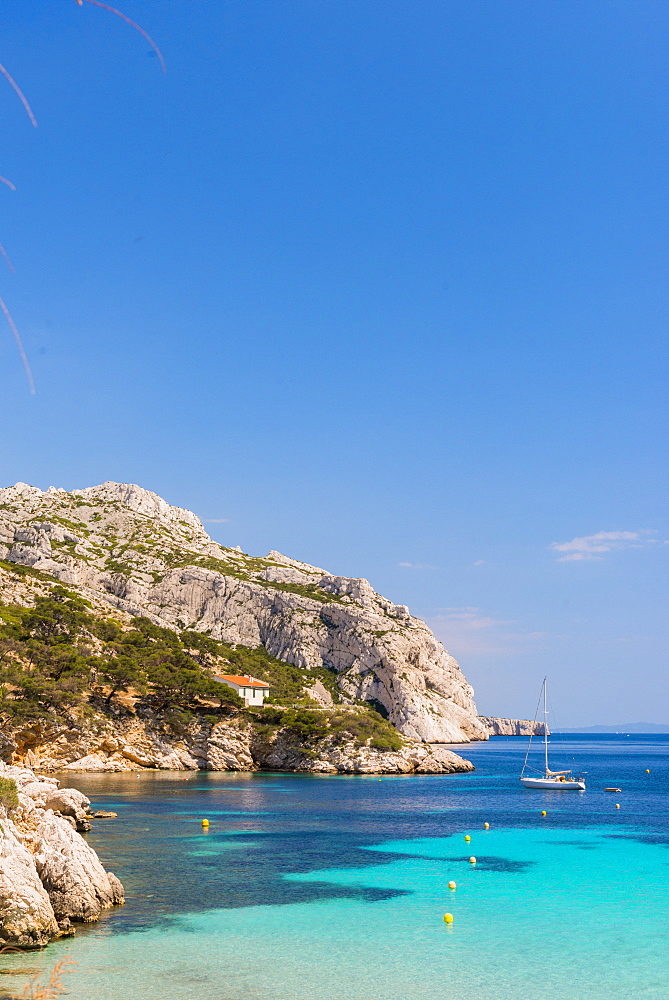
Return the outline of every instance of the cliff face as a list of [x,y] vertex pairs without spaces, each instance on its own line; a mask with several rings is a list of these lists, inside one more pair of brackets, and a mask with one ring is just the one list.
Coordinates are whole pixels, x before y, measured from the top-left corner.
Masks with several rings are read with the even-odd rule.
[[52,938],[72,934],[71,921],[89,922],[97,920],[103,909],[123,902],[123,886],[113,874],[105,871],[96,854],[76,830],[91,829],[87,818],[89,801],[83,794],[73,789],[59,789],[59,781],[49,778],[37,778],[30,770],[0,764],[0,777],[15,782],[18,792],[18,805],[10,808],[0,804],[0,944],[33,947],[44,945]]
[[488,738],[488,728],[477,716],[471,688],[457,664],[422,621],[376,593],[366,580],[340,577],[273,551],[261,559],[212,542],[194,513],[171,506],[154,494],[133,485],[110,483],[69,493],[51,488],[47,493],[21,483],[0,491],[0,558],[45,572],[90,598],[100,599],[128,613],[146,615],[157,624],[176,629],[192,629],[224,641],[251,647],[263,645],[272,655],[303,668],[325,667],[335,673],[343,701],[367,700],[381,706],[400,733],[414,740],[433,742],[462,742]]
[[509,719],[480,716],[480,721],[485,725],[489,735],[513,735],[518,736],[543,735],[543,723],[530,720]]
[[382,750],[350,740],[336,740],[328,736],[307,743],[299,740],[289,727],[257,729],[241,716],[220,722],[205,718],[191,720],[176,733],[157,716],[142,717],[135,716],[112,720],[97,716],[86,725],[75,727],[42,720],[17,726],[5,736],[4,747],[0,751],[5,758],[44,771],[135,771],[141,768],[180,770],[251,771],[265,769],[320,773],[431,773],[446,774],[473,770],[473,764],[446,748],[408,740],[397,750]]

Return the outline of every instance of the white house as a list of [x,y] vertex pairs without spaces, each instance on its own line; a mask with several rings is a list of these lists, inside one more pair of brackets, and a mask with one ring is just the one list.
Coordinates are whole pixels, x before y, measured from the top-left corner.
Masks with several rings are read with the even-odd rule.
[[267,682],[259,680],[250,676],[236,675],[215,675],[214,679],[233,688],[244,701],[246,706],[262,706],[265,697],[268,697],[270,693],[270,686]]

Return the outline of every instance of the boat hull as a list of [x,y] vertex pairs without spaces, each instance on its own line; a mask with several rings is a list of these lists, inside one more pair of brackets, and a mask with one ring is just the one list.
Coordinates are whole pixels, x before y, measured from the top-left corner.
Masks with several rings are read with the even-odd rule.
[[585,782],[577,779],[572,779],[563,781],[559,781],[549,778],[543,778],[521,777],[520,780],[525,787],[532,788],[564,791],[565,790],[585,790]]

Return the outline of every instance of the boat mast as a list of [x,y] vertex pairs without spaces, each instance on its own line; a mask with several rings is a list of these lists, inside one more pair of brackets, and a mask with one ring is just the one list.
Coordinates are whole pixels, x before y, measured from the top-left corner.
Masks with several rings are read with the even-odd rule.
[[546,678],[545,676],[543,686],[543,698],[544,706],[543,710],[544,720],[544,739],[545,761],[545,768],[546,776],[548,776],[548,746],[547,703]]

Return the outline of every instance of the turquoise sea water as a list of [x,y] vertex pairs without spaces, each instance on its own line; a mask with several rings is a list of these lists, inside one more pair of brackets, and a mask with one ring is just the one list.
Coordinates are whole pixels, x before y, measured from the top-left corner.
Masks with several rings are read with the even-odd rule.
[[[79,930],[76,938],[29,956],[29,966],[47,968],[66,953],[79,963],[68,981],[68,996],[76,1000],[436,1000],[523,1000],[535,996],[550,1000],[669,1000],[669,930],[666,919],[669,884],[669,737],[568,737],[555,747],[553,762],[588,770],[587,792],[546,792],[521,788],[517,779],[525,741],[502,737],[466,750],[478,770],[464,776],[324,777],[277,774],[143,774],[69,776],[99,807],[118,811],[118,820],[97,823],[89,840],[125,884],[128,904],[107,914],[99,924]],[[3,959],[4,966],[27,963],[22,957]],[[620,795],[603,792],[606,784],[621,787]],[[210,818],[209,832],[202,832],[201,817]],[[442,921],[445,911],[455,916],[451,926]]]

